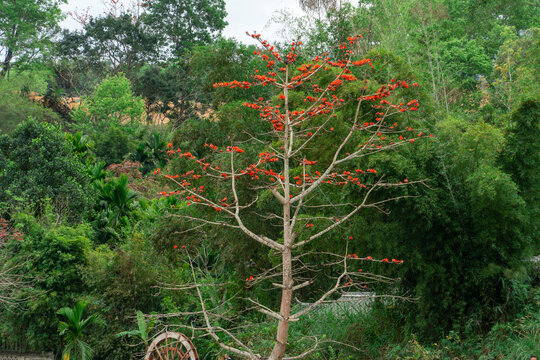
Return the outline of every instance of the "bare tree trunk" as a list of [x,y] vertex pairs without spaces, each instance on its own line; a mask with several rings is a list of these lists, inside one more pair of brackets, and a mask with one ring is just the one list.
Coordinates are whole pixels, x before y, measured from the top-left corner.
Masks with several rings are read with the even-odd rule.
[[2,68],[0,72],[0,78],[3,79],[5,78],[10,69],[10,64],[13,57],[13,53],[10,47],[2,64]]
[[[281,318],[279,320],[275,344],[271,354],[269,360],[281,360],[285,354],[287,343],[288,331],[293,289],[292,266],[292,252],[293,238],[291,225],[290,178],[289,180],[290,155],[293,132],[292,132],[288,108],[288,88],[284,85],[285,107],[284,150],[284,169],[283,173],[284,177],[284,196],[285,200],[283,206],[283,241],[284,247],[282,251],[282,267],[283,271],[282,280],[282,298],[280,308],[280,314]],[[289,78],[289,66],[286,65],[285,84],[288,84]]]
[[292,272],[292,256],[290,247],[286,247],[282,254],[283,281],[282,297],[280,309],[280,314],[282,318],[279,320],[275,345],[269,358],[269,360],[281,360],[285,353],[287,345],[288,331],[290,320],[289,320],[291,308],[293,290],[292,289],[293,285]]
[[[13,51],[11,46],[8,46],[7,53],[5,58],[2,64],[2,68],[0,72],[0,79],[4,79],[7,74],[9,74],[10,67],[12,58],[13,58]],[[16,38],[18,34],[18,29],[16,25],[13,25],[11,31],[11,35],[9,35],[13,38]]]

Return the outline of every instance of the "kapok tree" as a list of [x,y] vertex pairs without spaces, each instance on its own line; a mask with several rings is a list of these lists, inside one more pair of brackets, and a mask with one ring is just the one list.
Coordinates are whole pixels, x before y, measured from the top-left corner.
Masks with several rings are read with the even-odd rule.
[[[371,59],[356,58],[355,51],[361,36],[350,37],[347,42],[338,46],[344,58],[333,62],[325,53],[297,66],[299,42],[293,42],[289,52],[282,55],[258,34],[248,34],[262,46],[254,53],[266,63],[266,70],[256,70],[252,81],[231,81],[213,84],[215,88],[249,89],[255,86],[270,86],[277,90],[272,99],[259,98],[243,105],[260,113],[260,120],[270,125],[263,134],[247,134],[254,145],[241,144],[230,137],[230,145],[223,148],[207,143],[207,147],[222,157],[227,156],[226,165],[218,165],[169,145],[168,155],[181,157],[193,162],[196,170],[174,175],[164,174],[159,169],[155,172],[171,180],[179,188],[161,195],[185,197],[184,207],[176,207],[176,215],[199,229],[206,225],[237,229],[281,258],[281,264],[261,274],[247,277],[246,286],[262,284],[263,280],[280,278],[281,282],[272,284],[282,294],[279,309],[275,310],[251,298],[257,310],[278,321],[276,337],[271,353],[266,355],[269,360],[300,358],[316,350],[318,342],[300,355],[285,358],[289,325],[345,289],[359,287],[363,289],[371,282],[390,279],[358,270],[359,261],[401,264],[403,260],[376,259],[349,254],[345,237],[343,253],[328,264],[341,267],[329,289],[325,289],[317,300],[297,311],[292,310],[293,293],[314,283],[303,260],[309,254],[315,254],[317,240],[326,236],[366,208],[384,209],[385,203],[407,196],[394,191],[391,196],[385,198],[383,189],[416,185],[422,180],[386,181],[375,169],[357,167],[371,155],[385,151],[392,151],[425,136],[399,124],[404,113],[417,110],[417,100],[403,100],[402,92],[410,88],[408,82],[394,79],[370,92],[367,73],[373,66]],[[194,285],[200,304],[205,326],[199,329],[205,331],[227,351],[249,359],[267,358],[256,353],[230,332],[212,323],[212,310],[206,306],[199,286]],[[246,221],[246,216],[255,210],[259,195],[270,192],[277,212],[262,214],[265,220],[279,222],[279,236],[261,232],[261,227],[250,228]],[[349,186],[356,187],[362,195],[359,202],[334,203],[324,193],[326,188],[342,189]],[[262,150],[255,159],[246,163],[248,145]],[[257,196],[246,202],[241,195],[247,187]],[[362,84],[343,96],[347,82]],[[325,156],[315,160],[308,156],[322,149]],[[209,209],[216,212],[216,216],[199,217]],[[220,184],[219,189],[208,190],[210,184]],[[190,207],[207,207],[195,211]],[[198,281],[194,270],[193,279]],[[350,111],[342,111],[348,106]]]

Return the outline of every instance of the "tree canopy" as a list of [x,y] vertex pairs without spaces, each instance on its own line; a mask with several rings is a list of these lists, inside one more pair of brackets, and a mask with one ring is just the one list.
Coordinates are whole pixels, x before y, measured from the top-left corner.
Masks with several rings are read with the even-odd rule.
[[206,44],[215,38],[227,24],[224,19],[226,15],[224,0],[203,0],[194,2],[186,0],[156,0],[145,3],[148,12],[144,15],[144,22],[149,28],[151,32],[159,37],[160,43],[161,56],[166,58],[172,55],[178,56],[183,54],[184,51],[194,45],[201,44]]
[[68,0],[47,0],[43,1],[39,0],[0,0],[0,53],[3,57],[0,72],[0,78],[4,78],[8,74],[13,62],[24,63],[29,61],[48,49],[52,35],[57,28],[59,20],[63,17],[59,7],[61,3],[66,3]]

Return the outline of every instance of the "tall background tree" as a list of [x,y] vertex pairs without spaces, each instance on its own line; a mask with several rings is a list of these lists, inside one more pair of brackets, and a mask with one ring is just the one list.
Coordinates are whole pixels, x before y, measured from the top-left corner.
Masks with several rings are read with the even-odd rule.
[[17,62],[21,64],[26,63],[49,49],[48,47],[52,36],[58,29],[58,23],[62,16],[60,8],[60,3],[67,3],[67,0],[0,0],[0,53],[3,57],[0,72],[0,78],[5,78],[12,66],[13,62]]
[[152,33],[159,37],[160,41],[161,56],[166,58],[172,55],[178,56],[182,55],[185,50],[197,44],[203,44],[208,43],[216,37],[227,24],[224,19],[226,15],[224,0],[203,0],[195,2],[184,0],[157,0],[155,1],[148,1],[145,5],[147,12],[144,16],[144,23],[148,26]]
[[130,13],[124,13],[118,16],[109,15],[101,17],[91,17],[88,22],[84,27],[84,36],[85,38],[84,49],[85,54],[96,62],[104,62],[111,67],[114,73],[121,71],[131,74],[146,62],[155,58],[157,54],[157,47],[158,39],[156,35],[151,35],[144,27],[140,18],[134,18]]

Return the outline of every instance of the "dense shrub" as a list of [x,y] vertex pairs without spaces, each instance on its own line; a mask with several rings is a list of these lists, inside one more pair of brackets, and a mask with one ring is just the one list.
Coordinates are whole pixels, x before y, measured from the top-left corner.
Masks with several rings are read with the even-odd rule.
[[54,225],[55,215],[49,213],[47,217],[42,218],[43,223],[38,222],[36,218],[30,215],[22,214],[14,216],[14,227],[23,234],[23,240],[11,240],[4,249],[0,249],[7,254],[7,265],[14,264],[20,264],[16,269],[18,274],[28,276],[30,283],[16,291],[16,296],[23,301],[15,308],[4,308],[0,310],[0,332],[9,334],[10,341],[19,343],[28,350],[51,351],[59,350],[59,338],[57,334],[58,321],[56,314],[58,309],[72,304],[85,293],[85,287],[82,280],[82,267],[87,263],[86,254],[89,250],[91,245],[91,232],[89,226],[79,225],[73,227],[62,225]]
[[24,206],[35,206],[35,211],[40,212],[47,201],[52,201],[55,211],[71,219],[81,218],[91,206],[91,194],[89,190],[89,179],[84,166],[74,153],[71,145],[65,138],[60,129],[54,125],[30,119],[18,126],[12,134],[0,136],[0,189],[0,202],[9,203],[9,207]]
[[134,142],[131,137],[130,133],[120,126],[110,126],[102,131],[96,132],[91,136],[95,144],[95,151],[97,157],[108,165],[115,163],[121,163],[130,153],[134,151]]

